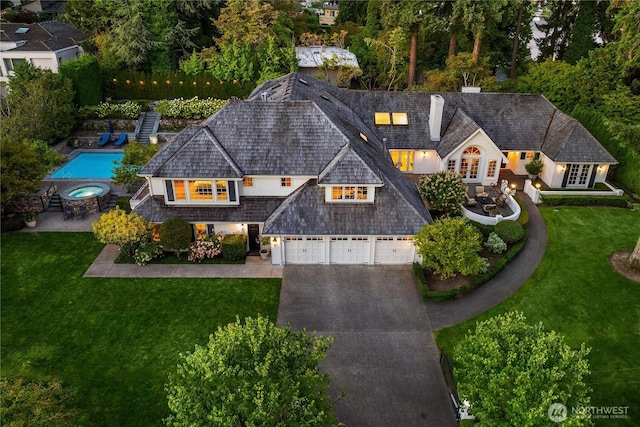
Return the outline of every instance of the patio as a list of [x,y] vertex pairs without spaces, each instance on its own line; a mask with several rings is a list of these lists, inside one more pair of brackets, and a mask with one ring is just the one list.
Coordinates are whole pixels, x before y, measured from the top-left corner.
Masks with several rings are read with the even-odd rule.
[[[506,197],[504,197],[499,187],[475,185],[469,185],[465,187],[468,189],[467,194],[469,197],[469,202],[463,204],[463,208],[476,214],[492,217],[499,215],[507,218],[515,213],[506,202]],[[478,192],[481,186],[484,190],[484,192]],[[475,200],[475,204],[471,202]]]

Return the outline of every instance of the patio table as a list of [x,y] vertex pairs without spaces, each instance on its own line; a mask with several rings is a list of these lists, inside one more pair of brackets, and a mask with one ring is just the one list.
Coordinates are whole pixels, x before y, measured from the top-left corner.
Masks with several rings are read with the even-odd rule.
[[494,203],[493,199],[489,197],[480,196],[476,196],[476,200],[477,199],[479,203],[484,204],[482,205]]

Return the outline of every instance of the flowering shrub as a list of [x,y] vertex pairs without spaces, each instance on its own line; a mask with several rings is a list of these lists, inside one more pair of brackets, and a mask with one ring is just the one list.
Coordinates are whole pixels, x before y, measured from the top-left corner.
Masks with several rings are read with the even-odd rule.
[[494,253],[499,254],[503,252],[507,249],[507,245],[495,232],[491,232],[487,240],[484,244],[490,251]]
[[189,253],[188,260],[194,262],[200,262],[205,259],[212,258],[221,254],[221,243],[220,245],[221,235],[217,235],[215,236],[210,236],[205,239],[194,241],[189,247]]
[[200,99],[196,97],[189,99],[180,98],[171,100],[160,100],[157,104],[154,110],[164,116],[191,119],[200,119],[208,117],[217,112],[227,104],[227,100],[214,99],[212,98]]
[[122,103],[117,103],[101,102],[99,105],[87,106],[80,108],[78,114],[80,118],[87,118],[93,116],[100,118],[112,118],[135,119],[139,117],[143,110],[142,106],[136,103],[129,101]]
[[136,250],[134,254],[134,260],[137,265],[144,266],[152,260],[164,256],[161,245],[156,242],[145,242],[140,245]]
[[444,216],[455,216],[460,214],[460,207],[465,193],[462,180],[460,175],[449,171],[445,171],[422,177],[418,186],[420,194],[427,202],[430,208],[442,212]]
[[26,204],[23,209],[23,213],[22,211],[24,221],[31,221],[35,220],[37,216],[37,212],[34,208],[27,204]]

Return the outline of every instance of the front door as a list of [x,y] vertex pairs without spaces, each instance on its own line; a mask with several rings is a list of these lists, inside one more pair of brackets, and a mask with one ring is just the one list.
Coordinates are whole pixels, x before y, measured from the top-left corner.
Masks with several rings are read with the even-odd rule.
[[481,152],[479,148],[473,146],[468,148],[463,152],[461,160],[460,169],[460,174],[462,175],[462,179],[466,182],[472,182],[477,180],[479,172],[479,168],[480,162]]
[[260,249],[259,234],[260,236],[259,229],[259,224],[248,224],[248,232],[249,252],[258,252]]

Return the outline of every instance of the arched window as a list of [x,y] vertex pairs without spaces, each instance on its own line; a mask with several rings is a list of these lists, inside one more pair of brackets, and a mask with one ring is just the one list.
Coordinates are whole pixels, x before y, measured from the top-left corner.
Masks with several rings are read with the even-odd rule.
[[474,146],[470,146],[472,147],[468,147],[463,153],[463,156],[481,156],[481,154],[480,149]]

